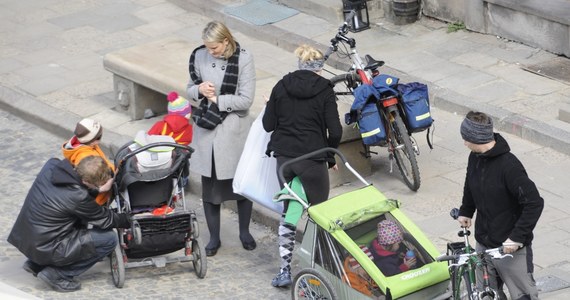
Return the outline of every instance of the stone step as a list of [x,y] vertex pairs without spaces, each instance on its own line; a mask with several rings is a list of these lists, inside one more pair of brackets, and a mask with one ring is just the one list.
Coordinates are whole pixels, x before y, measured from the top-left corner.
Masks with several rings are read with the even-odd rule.
[[342,0],[278,0],[278,3],[285,6],[298,10],[309,15],[315,16],[327,21],[333,24],[338,24],[344,20],[343,15],[343,4]]

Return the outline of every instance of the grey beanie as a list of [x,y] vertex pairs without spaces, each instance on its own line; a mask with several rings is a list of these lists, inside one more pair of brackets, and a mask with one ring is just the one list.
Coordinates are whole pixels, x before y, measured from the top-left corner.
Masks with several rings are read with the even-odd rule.
[[469,119],[465,118],[462,123],[460,128],[460,132],[463,139],[468,142],[475,144],[485,144],[494,141],[493,124],[491,118],[488,118],[489,122],[486,124],[479,123]]
[[300,59],[299,58],[298,65],[299,69],[302,70],[307,70],[317,72],[322,70],[324,66],[324,59],[310,60],[304,61],[304,62]]

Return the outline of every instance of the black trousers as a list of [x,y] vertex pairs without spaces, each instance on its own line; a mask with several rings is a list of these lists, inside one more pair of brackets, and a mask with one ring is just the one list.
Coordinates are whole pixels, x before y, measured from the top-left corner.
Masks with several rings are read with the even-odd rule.
[[[328,164],[324,161],[303,160],[292,164],[284,170],[284,176],[286,181],[289,182],[296,176],[298,176],[306,193],[308,202],[313,205],[326,201],[328,199],[330,188],[328,169]],[[286,162],[294,158],[282,156],[277,156],[277,171]],[[287,210],[289,201],[285,201],[284,206],[284,214]],[[280,182],[282,188],[284,187],[284,183]]]

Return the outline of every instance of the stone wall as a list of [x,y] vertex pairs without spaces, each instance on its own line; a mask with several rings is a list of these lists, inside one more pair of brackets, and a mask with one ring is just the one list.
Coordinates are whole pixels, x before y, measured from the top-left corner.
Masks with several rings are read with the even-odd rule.
[[546,50],[556,54],[562,54],[570,58],[570,0],[551,0],[547,1],[537,0],[421,0],[424,15],[448,22],[463,22],[469,30],[503,37]]

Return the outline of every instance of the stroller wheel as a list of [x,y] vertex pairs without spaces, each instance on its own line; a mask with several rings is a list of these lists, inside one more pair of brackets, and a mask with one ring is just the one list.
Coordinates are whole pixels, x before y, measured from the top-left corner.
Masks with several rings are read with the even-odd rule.
[[192,249],[193,261],[192,261],[194,269],[198,278],[204,278],[206,274],[207,270],[207,259],[205,251],[205,246],[197,239],[192,240]]
[[193,238],[198,238],[200,233],[198,223],[196,217],[192,218],[192,228]]
[[142,242],[142,233],[140,225],[137,220],[133,220],[132,227],[133,228],[131,228],[135,244],[139,246]]
[[117,245],[113,251],[110,256],[110,264],[112,277],[114,285],[118,288],[122,288],[124,284],[125,278],[125,267],[124,260],[123,251],[120,245]]
[[300,271],[295,278],[293,282],[293,288],[291,289],[292,295],[292,299],[324,299],[335,300],[339,298],[328,278],[324,276],[321,272],[314,269],[307,268]]

